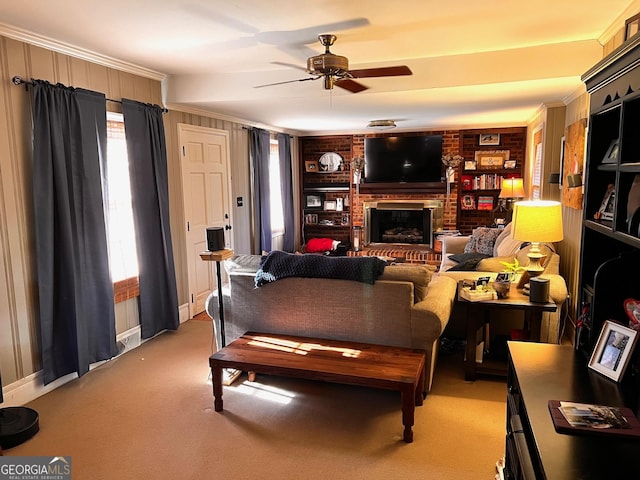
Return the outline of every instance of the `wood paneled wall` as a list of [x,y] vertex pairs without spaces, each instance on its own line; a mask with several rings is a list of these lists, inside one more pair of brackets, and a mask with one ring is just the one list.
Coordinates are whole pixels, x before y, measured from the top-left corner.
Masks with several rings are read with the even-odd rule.
[[[12,39],[0,36],[0,219],[0,279],[0,367],[4,386],[16,385],[33,380],[32,376],[40,370],[39,337],[37,322],[37,280],[35,270],[32,220],[31,157],[31,127],[30,94],[25,91],[25,87],[13,85],[10,78],[17,75],[27,79],[35,78],[101,92],[114,101],[127,98],[142,102],[162,105],[161,80],[125,72]],[[250,253],[250,220],[251,198],[247,130],[238,123],[206,116],[172,110],[164,118],[167,143],[170,211],[179,304],[184,306],[188,301],[183,204],[179,148],[177,136],[177,123],[184,123],[227,130],[230,134],[234,215],[233,243],[237,253]],[[138,325],[137,303],[135,299],[116,304],[116,332],[120,333]],[[107,102],[107,110],[121,112],[120,103]],[[243,196],[244,207],[236,207],[236,199]],[[5,393],[5,401],[10,402],[12,396]]]

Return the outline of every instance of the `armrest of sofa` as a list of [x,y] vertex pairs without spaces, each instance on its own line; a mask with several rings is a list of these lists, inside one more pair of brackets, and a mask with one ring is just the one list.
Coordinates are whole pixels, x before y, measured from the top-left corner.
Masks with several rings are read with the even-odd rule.
[[466,235],[464,236],[442,236],[442,256],[444,257],[449,254],[463,253],[465,247],[472,236]]
[[457,282],[452,278],[441,275],[434,275],[429,284],[427,293],[423,300],[414,304],[412,308],[412,321],[414,332],[414,338],[426,338],[437,339],[441,335],[449,320],[456,296],[457,286]]
[[449,255],[459,253],[463,253],[465,248],[471,237],[469,236],[442,236],[442,243],[441,262],[439,271],[443,272],[457,264],[454,261],[449,259]]
[[558,274],[542,274],[539,278],[545,278],[549,279],[549,295],[552,300],[558,307],[558,312],[561,307],[568,297],[568,290],[565,279]]

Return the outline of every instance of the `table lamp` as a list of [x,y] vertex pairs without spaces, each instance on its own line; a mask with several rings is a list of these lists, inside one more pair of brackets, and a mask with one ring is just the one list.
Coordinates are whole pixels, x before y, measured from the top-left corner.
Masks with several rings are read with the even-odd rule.
[[[511,222],[512,206],[514,199],[525,197],[523,182],[523,178],[506,178],[502,180],[501,189],[498,198],[498,205],[494,211],[494,223],[496,224]],[[501,220],[495,219],[498,216],[505,217]]]
[[523,180],[522,178],[506,178],[502,180],[501,190],[499,196],[499,198],[507,199],[507,201],[511,200],[515,198],[523,198],[526,196],[524,191]]
[[535,200],[531,201],[521,201],[514,203],[512,227],[512,236],[517,240],[531,243],[531,248],[528,254],[529,264],[526,269],[531,278],[540,275],[544,269],[540,262],[543,257],[539,247],[541,242],[546,243],[560,242],[563,238],[562,211],[561,203],[554,201]]

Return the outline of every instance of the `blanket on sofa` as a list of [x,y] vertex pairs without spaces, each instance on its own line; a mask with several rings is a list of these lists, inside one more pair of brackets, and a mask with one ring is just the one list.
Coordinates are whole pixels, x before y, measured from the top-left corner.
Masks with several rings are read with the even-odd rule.
[[350,280],[373,284],[378,277],[383,273],[386,262],[376,257],[331,257],[311,254],[307,255],[298,255],[280,251],[274,251],[262,257],[259,268],[255,277],[255,286],[259,287],[282,278],[293,277],[328,278]]

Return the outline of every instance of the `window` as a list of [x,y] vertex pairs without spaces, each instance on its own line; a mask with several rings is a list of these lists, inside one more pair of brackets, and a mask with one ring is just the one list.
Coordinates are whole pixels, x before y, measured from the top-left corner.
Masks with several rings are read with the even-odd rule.
[[271,224],[272,236],[280,235],[284,235],[284,227],[283,208],[281,190],[281,184],[279,160],[279,144],[277,140],[272,138],[270,142],[269,180]]
[[119,282],[123,280],[138,276],[138,264],[136,248],[135,231],[132,209],[128,159],[123,118],[121,114],[108,112],[107,121],[107,191],[104,198],[107,202],[107,230],[110,268],[113,282]]

